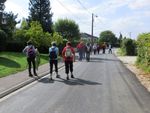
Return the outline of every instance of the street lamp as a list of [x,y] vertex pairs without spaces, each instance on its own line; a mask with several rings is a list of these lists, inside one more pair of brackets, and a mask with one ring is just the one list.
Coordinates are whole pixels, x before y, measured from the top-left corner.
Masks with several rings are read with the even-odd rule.
[[95,15],[92,13],[92,23],[91,34],[92,36],[91,41],[93,46],[93,28],[94,20],[94,16],[97,17],[99,16]]

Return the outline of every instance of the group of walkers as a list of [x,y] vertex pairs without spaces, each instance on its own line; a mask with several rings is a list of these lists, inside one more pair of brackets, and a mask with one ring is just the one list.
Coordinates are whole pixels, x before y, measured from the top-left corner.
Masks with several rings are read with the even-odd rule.
[[106,44],[104,41],[104,43],[100,45],[101,44],[94,43],[92,47],[92,44],[89,43],[85,44],[82,42],[80,42],[77,46],[77,50],[79,54],[79,59],[78,57],[79,61],[83,61],[81,60],[86,59],[88,62],[90,59],[90,54],[92,54],[92,51],[94,55],[98,53],[99,54],[100,54],[100,50],[102,49],[102,53],[105,54],[105,51],[107,47],[108,49],[108,53],[112,53],[112,45],[110,44]]
[[[33,77],[33,75],[31,71],[31,63],[33,66],[33,70],[34,76],[38,76],[36,72],[36,71],[38,68],[39,62],[40,64],[40,59],[38,49],[33,45],[31,41],[29,41],[28,43],[27,41],[27,45],[23,50],[23,52],[26,53],[28,65],[28,70],[30,78],[31,77]],[[62,57],[64,61],[65,67],[66,79],[68,80],[71,78],[69,77],[74,78],[73,71],[73,63],[75,60],[75,51],[71,44],[71,42],[67,42],[65,47],[63,48],[62,53]],[[97,44],[94,44],[93,46],[89,43],[85,44],[82,42],[80,42],[76,47],[79,54],[79,61],[82,61],[84,59],[89,62],[90,60],[90,55],[92,54],[92,50],[93,51],[95,55],[97,51],[98,55],[99,54],[101,47],[103,51],[102,53],[104,54],[105,53],[106,45],[105,43],[101,46]],[[56,77],[56,78],[60,78],[60,75],[58,73],[58,60],[59,50],[56,44],[56,42],[52,42],[51,47],[49,47],[49,56],[50,74],[50,80],[53,80],[52,74],[53,72],[53,66],[55,67]],[[108,52],[111,53],[112,53],[112,49],[111,51],[112,46],[109,43],[108,48],[109,49]],[[70,77],[69,75],[70,72]]]
[[[71,42],[67,42],[65,47],[63,48],[62,55],[65,65],[65,72],[67,76],[66,75],[66,79],[69,80],[70,76],[69,78],[69,71],[71,75],[71,78],[74,78],[73,71],[73,63],[75,60],[75,51],[73,47],[71,46]],[[33,75],[31,71],[31,63],[33,66],[33,70],[34,76],[35,76],[39,77],[38,76],[36,72],[36,68],[39,66],[35,64],[38,63],[36,62],[40,63],[38,62],[36,57],[37,57],[39,53],[37,49],[37,47],[36,49],[30,40],[28,43],[27,41],[27,45],[23,50],[23,52],[26,53],[27,58],[28,66],[29,77],[33,77]],[[50,80],[53,80],[52,76],[53,70],[53,66],[55,66],[56,78],[60,78],[60,75],[58,73],[58,59],[59,51],[58,47],[57,47],[55,42],[52,42],[52,46],[49,49],[49,56],[50,72]]]

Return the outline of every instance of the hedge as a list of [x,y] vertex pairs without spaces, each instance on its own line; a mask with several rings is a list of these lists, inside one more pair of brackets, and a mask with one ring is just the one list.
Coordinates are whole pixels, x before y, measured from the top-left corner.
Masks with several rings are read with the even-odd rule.
[[149,72],[150,72],[150,33],[142,33],[144,34],[140,34],[138,37],[137,44],[138,42],[138,48],[137,51],[138,49],[137,53],[138,51],[137,59],[137,63],[140,67]]
[[2,30],[0,30],[0,51],[6,50],[5,49],[7,37],[6,33]]

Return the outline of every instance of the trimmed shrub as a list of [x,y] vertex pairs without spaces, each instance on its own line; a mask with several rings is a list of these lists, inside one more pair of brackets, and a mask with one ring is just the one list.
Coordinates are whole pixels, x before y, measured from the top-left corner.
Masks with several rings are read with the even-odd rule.
[[126,55],[132,56],[136,55],[137,51],[136,53],[136,41],[131,39],[123,39],[121,46],[121,49],[125,56]]

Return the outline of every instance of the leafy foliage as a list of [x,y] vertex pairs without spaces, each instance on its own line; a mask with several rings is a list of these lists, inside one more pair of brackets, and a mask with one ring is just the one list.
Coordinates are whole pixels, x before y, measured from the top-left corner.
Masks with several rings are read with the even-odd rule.
[[99,36],[100,38],[99,42],[103,42],[110,43],[113,45],[115,45],[117,43],[117,39],[114,33],[112,33],[112,31],[107,30],[102,32],[101,32]]
[[131,56],[136,55],[136,44],[135,40],[134,40],[127,38],[128,39],[124,39],[122,40],[121,49],[125,56],[126,55],[130,55]]
[[5,5],[4,4],[6,0],[0,0],[0,29],[2,25],[3,12],[5,7]]
[[50,40],[51,36],[48,32],[44,33],[46,32],[43,32],[43,30],[39,22],[35,21],[33,21],[33,23],[32,21],[30,25],[31,27],[27,30],[26,35],[29,39],[30,40],[32,40],[35,45],[40,46],[49,46],[51,42]]
[[51,42],[55,41],[57,44],[58,45],[62,43],[63,43],[63,38],[58,32],[54,32],[52,38],[51,37]]
[[5,15],[5,19],[6,23],[1,26],[1,29],[5,31],[5,32],[8,36],[9,39],[6,39],[9,40],[10,39],[11,41],[11,38],[16,27],[16,24],[20,22],[18,22],[16,21],[17,15],[15,15],[11,12],[3,14]]
[[4,50],[5,48],[6,40],[7,36],[5,32],[2,30],[0,30],[0,51]]
[[60,19],[55,23],[54,27],[55,31],[59,33],[63,36],[64,40],[66,38],[68,40],[73,42],[75,40],[79,39],[79,28],[77,24],[76,25],[75,21],[67,19]]
[[150,33],[142,33],[144,34],[140,34],[138,37],[137,43],[138,45],[138,50],[137,48],[138,52],[137,50],[138,54],[138,57],[137,60],[138,58],[137,63],[140,65],[138,66],[143,66],[145,68],[146,67],[150,73]]

